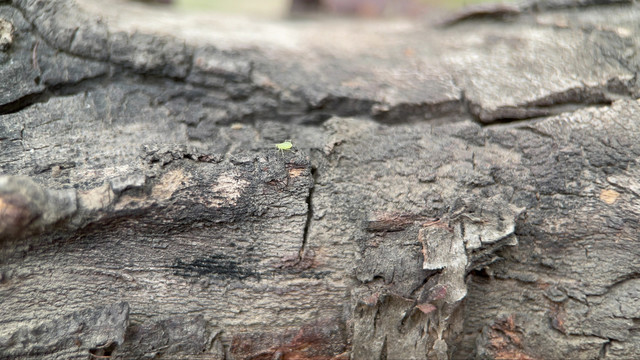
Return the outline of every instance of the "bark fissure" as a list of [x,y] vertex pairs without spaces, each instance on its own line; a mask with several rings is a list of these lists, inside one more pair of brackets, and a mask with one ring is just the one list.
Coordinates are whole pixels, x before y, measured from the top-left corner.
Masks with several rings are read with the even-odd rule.
[[607,355],[608,351],[612,344],[615,340],[611,339],[607,339],[609,340],[603,344],[599,353],[598,358],[599,360],[603,360],[607,358]]
[[310,181],[312,182],[309,188],[309,191],[306,199],[307,209],[307,215],[304,227],[302,243],[298,255],[298,262],[302,262],[307,255],[309,254],[305,254],[306,248],[308,243],[310,227],[312,226],[313,216],[314,215],[313,208],[313,197],[316,184],[317,180],[317,168],[312,165],[311,168],[311,177]]
[[43,93],[45,92],[39,92],[24,96],[11,102],[0,105],[0,115],[6,115],[16,113],[23,110],[28,107],[33,105],[37,103],[44,103],[50,98]]

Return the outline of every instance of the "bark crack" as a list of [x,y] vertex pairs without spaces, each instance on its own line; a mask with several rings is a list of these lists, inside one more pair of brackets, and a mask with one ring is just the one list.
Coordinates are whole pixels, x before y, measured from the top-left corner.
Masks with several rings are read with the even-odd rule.
[[0,115],[5,115],[17,113],[35,104],[41,103],[45,103],[56,97],[74,95],[86,92],[88,87],[91,88],[94,81],[100,81],[106,78],[109,75],[103,74],[84,78],[77,81],[58,84],[54,86],[46,87],[41,91],[26,95],[13,101],[0,105]]
[[21,97],[13,101],[0,105],[0,115],[6,115],[16,113],[36,103],[47,102],[48,98],[45,94],[46,88],[45,91],[29,94]]
[[307,204],[307,216],[303,233],[303,237],[301,246],[298,255],[298,263],[302,262],[305,256],[305,252],[308,241],[309,231],[313,217],[313,196],[315,188],[317,176],[317,168],[311,165],[311,179],[312,183],[309,190],[306,200]]
[[607,342],[603,343],[599,354],[598,359],[606,359],[608,351],[611,346],[611,345],[614,340],[613,340],[609,338]]

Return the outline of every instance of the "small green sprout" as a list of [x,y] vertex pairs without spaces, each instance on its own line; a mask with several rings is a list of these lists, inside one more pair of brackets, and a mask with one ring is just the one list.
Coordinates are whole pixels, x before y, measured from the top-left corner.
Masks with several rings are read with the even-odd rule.
[[290,139],[283,142],[276,144],[275,145],[279,152],[283,155],[284,151],[290,151],[293,146]]

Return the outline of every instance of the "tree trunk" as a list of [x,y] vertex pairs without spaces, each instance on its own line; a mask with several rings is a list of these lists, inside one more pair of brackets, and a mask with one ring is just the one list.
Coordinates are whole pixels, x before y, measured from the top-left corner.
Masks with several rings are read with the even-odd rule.
[[[358,22],[338,20],[256,21],[211,15],[175,14],[166,9],[119,2],[15,0],[0,4],[0,358],[396,359],[631,359],[640,355],[639,309],[640,117],[637,80],[640,8],[630,1],[541,2],[476,8],[443,20],[432,14],[426,21],[384,20]],[[279,151],[274,144],[291,141],[294,147]]]

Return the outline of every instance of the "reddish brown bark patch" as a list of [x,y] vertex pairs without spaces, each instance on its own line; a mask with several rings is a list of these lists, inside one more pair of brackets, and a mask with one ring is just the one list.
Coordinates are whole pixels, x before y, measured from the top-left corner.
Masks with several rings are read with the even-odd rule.
[[25,199],[21,195],[6,194],[0,197],[0,238],[9,237],[14,236],[19,233],[31,223],[39,214],[34,213]]
[[550,308],[549,315],[550,316],[552,327],[566,335],[566,330],[564,326],[566,318],[566,312],[562,304],[553,303]]
[[536,359],[526,354],[523,350],[523,334],[521,329],[519,329],[515,322],[515,314],[509,315],[509,316],[496,320],[489,330],[489,345],[488,349],[492,354],[495,359],[502,360],[534,360]]
[[256,360],[270,360],[274,358],[285,360],[300,360],[304,359],[319,360],[341,359],[347,350],[345,328],[337,321],[320,321],[279,333],[247,333],[234,336],[231,346],[231,353],[237,358]]

